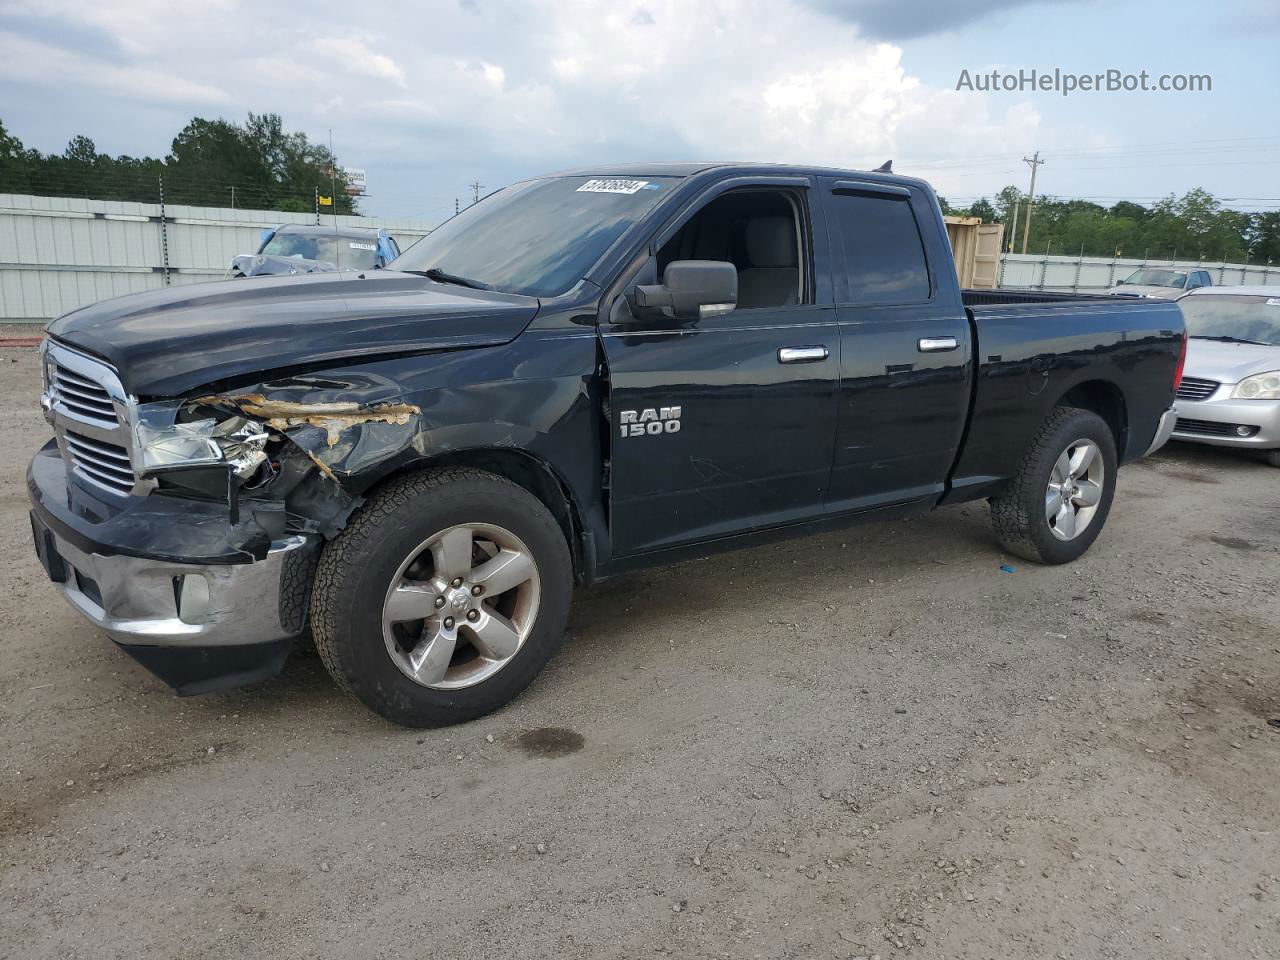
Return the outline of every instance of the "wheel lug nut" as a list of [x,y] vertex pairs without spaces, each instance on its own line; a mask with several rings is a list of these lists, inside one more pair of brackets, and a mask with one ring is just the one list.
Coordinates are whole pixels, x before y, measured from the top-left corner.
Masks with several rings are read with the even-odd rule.
[[460,587],[463,581],[461,577],[453,578],[451,585],[455,588]]
[[440,608],[444,606],[445,600],[443,597],[437,596],[434,601],[435,608]]
[[444,620],[443,624],[446,629],[453,629],[455,622],[452,617],[449,617]]
[[467,612],[467,620],[475,622],[479,617],[479,611],[473,609]]
[[476,585],[471,588],[471,594],[474,596],[480,596],[484,593],[484,588],[480,585]]

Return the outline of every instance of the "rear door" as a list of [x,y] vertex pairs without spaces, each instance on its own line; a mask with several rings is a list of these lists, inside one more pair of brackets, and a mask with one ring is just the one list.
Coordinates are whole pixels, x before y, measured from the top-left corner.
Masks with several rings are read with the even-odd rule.
[[[614,556],[622,556],[696,542],[813,517],[821,514],[830,471],[835,431],[839,336],[826,275],[817,284],[813,256],[815,235],[826,236],[810,208],[809,188],[772,191],[785,196],[798,221],[797,267],[803,278],[797,302],[778,306],[741,305],[728,314],[687,322],[604,324],[600,329],[609,372],[611,431],[610,510]],[[740,275],[740,299],[749,288]],[[698,259],[724,259],[702,252]],[[813,180],[792,178],[811,187]]]
[[855,511],[939,496],[958,451],[968,413],[971,344],[969,321],[960,300],[949,248],[931,201],[923,191],[899,185],[831,178],[823,181],[822,195],[832,240],[832,275],[840,333],[840,394],[835,456],[827,505],[832,512]]

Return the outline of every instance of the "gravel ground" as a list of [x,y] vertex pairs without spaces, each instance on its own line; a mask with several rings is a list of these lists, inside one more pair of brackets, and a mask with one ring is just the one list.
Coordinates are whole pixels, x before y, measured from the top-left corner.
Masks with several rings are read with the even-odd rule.
[[390,727],[338,692],[314,656],[295,656],[279,679],[235,693],[180,700],[72,614],[41,575],[30,546],[23,468],[47,431],[37,409],[35,351],[0,349],[0,855],[0,958],[314,958],[949,957],[953,958],[1274,957],[1280,954],[1280,797],[1277,787],[1280,619],[1280,471],[1246,459],[1183,446],[1125,470],[1109,525],[1089,556],[1069,567],[1037,568],[999,554],[982,503],[630,576],[578,595],[566,648],[516,704],[466,727],[420,733]]

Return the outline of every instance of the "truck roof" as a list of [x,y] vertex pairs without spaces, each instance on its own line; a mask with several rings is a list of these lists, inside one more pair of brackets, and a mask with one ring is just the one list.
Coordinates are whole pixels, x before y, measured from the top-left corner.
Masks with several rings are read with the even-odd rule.
[[853,178],[886,183],[910,184],[927,187],[928,183],[920,178],[848,168],[833,168],[814,165],[723,161],[719,162],[660,162],[605,164],[567,169],[533,179],[573,176],[612,177],[689,177],[712,171],[719,173],[740,173],[744,175],[810,175]]

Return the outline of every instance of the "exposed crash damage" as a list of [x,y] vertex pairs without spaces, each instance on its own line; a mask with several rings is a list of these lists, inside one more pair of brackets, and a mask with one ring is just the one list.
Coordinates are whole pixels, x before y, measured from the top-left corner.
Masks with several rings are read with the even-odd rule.
[[248,416],[265,418],[267,426],[284,433],[292,428],[308,425],[319,427],[326,432],[328,447],[337,446],[344,430],[364,423],[381,422],[405,425],[421,410],[416,405],[389,403],[370,406],[356,401],[318,402],[281,401],[269,398],[261,393],[203,397],[193,402],[198,404],[239,410]]
[[263,384],[252,391],[202,396],[182,403],[177,416],[190,422],[175,424],[175,429],[196,429],[213,437],[244,494],[253,499],[281,500],[286,504],[290,532],[317,532],[328,538],[336,534],[360,502],[359,492],[367,481],[352,482],[374,465],[393,460],[406,452],[423,453],[420,407],[384,397],[397,391],[395,383],[369,374],[342,379],[301,376]]

